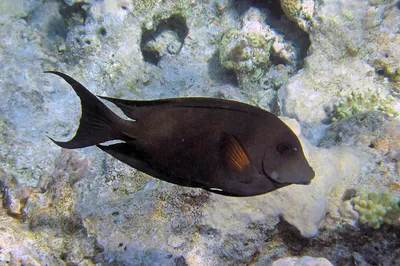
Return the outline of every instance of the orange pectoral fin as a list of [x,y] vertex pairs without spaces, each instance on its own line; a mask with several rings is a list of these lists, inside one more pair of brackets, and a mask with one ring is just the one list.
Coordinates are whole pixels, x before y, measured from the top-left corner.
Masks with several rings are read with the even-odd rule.
[[222,153],[223,161],[225,162],[229,169],[237,173],[241,173],[250,167],[250,160],[248,155],[244,148],[234,136],[226,133],[222,133],[220,141],[220,148]]

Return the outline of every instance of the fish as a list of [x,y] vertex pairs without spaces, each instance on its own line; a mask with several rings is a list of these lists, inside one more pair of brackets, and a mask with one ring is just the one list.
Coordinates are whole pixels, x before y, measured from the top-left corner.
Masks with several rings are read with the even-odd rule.
[[[56,71],[45,71],[63,78],[81,99],[81,115],[78,128],[73,138],[64,142],[49,138],[60,147],[68,149],[77,149],[96,145],[100,149],[122,162],[142,172],[161,180],[181,186],[199,188],[224,196],[245,197],[261,195],[292,184],[309,185],[315,174],[313,168],[309,165],[297,136],[285,123],[272,113],[251,105],[231,100],[201,97],[173,98],[150,100],[128,100],[94,95],[76,80],[66,74]],[[110,102],[118,107],[129,119],[122,118],[107,107],[100,99]]]

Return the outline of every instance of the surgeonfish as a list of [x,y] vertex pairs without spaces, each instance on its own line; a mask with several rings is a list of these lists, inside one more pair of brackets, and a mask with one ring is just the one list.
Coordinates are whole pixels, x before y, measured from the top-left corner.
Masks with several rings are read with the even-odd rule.
[[[144,101],[119,99],[100,96],[96,97],[77,81],[65,74],[54,71],[46,71],[61,77],[70,84],[80,99],[82,111],[78,130],[71,140],[64,142],[51,140],[60,147],[68,149],[76,149],[95,145],[105,152],[132,167],[156,178],[181,186],[201,188],[221,195],[243,197],[263,194],[291,184],[309,184],[314,176],[314,171],[305,158],[301,144],[290,128],[276,116],[262,109],[246,104],[229,100],[199,97],[162,99]],[[123,119],[110,110],[99,98],[115,104],[131,120]],[[119,143],[107,145],[106,141],[119,140]]]

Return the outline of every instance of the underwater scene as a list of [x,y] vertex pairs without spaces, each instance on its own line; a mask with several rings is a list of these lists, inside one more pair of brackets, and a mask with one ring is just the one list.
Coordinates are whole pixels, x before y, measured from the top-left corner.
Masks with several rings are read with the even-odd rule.
[[256,265],[286,266],[369,265],[400,266],[400,0],[36,0],[0,0],[0,265],[169,265],[173,266]]

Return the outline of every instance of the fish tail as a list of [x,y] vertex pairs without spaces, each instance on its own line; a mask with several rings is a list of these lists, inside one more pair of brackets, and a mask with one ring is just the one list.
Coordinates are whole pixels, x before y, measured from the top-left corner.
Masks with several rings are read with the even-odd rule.
[[80,124],[75,136],[70,141],[64,142],[56,141],[49,137],[57,145],[68,149],[81,148],[99,144],[107,141],[121,138],[121,134],[119,129],[123,119],[119,117],[114,113],[94,95],[78,82],[67,75],[56,71],[46,71],[43,73],[51,73],[62,77],[66,82],[70,84],[80,99],[81,103],[82,112],[80,120]]

